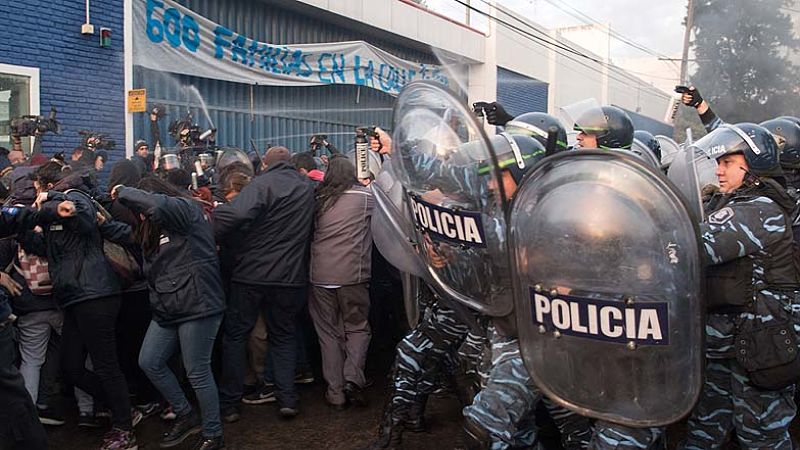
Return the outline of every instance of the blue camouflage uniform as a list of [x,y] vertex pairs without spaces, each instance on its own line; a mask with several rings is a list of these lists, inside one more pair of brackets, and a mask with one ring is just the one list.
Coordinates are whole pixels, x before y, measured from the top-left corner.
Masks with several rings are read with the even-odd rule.
[[[792,449],[789,426],[796,413],[793,385],[777,390],[769,390],[756,387],[747,371],[737,359],[735,338],[740,330],[791,319],[794,291],[776,283],[780,273],[796,273],[792,264],[792,239],[788,221],[788,212],[794,203],[777,184],[768,179],[764,185],[743,189],[724,197],[701,228],[702,243],[709,261],[708,288],[706,293],[709,309],[706,326],[707,361],[703,391],[688,423],[687,438],[682,448],[692,450],[718,449],[725,443],[730,432],[735,432],[742,449]],[[719,289],[732,272],[726,269],[742,263],[747,271],[743,279],[753,289]]]
[[550,402],[534,384],[523,362],[520,352],[518,339],[504,335],[496,330],[494,326],[490,326],[489,330],[491,345],[491,371],[484,387],[475,398],[472,404],[464,408],[463,412],[466,419],[487,432],[489,436],[488,447],[494,450],[502,450],[518,448],[534,448],[537,444],[537,428],[535,420],[536,405],[541,400],[545,401],[545,406],[561,433],[562,446],[568,450],[586,448],[591,436],[591,426],[588,419]]

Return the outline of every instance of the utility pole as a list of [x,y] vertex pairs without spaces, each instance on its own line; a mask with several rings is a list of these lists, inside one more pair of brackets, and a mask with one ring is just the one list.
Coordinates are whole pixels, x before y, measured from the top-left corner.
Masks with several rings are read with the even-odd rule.
[[694,9],[693,6],[693,0],[688,0],[687,10],[687,14],[685,22],[685,30],[683,48],[680,72],[680,84],[684,86],[687,82],[688,60],[688,55],[690,43],[690,37],[693,24]]

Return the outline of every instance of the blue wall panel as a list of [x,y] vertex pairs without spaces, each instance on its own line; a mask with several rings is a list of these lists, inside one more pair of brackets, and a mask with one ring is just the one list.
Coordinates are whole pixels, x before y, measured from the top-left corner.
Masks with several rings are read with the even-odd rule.
[[544,82],[498,67],[497,78],[497,100],[510,114],[515,116],[528,112],[547,112],[548,100],[548,84]]
[[[56,107],[62,127],[62,136],[48,135],[44,138],[44,151],[48,154],[63,150],[69,152],[80,143],[79,130],[90,129],[107,134],[119,144],[110,156],[112,160],[124,157],[124,102],[123,19],[123,0],[107,0],[91,3],[91,20],[95,27],[96,35],[82,36],[80,31],[85,19],[85,2],[73,0],[33,0],[25,2],[14,2],[5,0],[0,3],[0,63],[40,68],[40,107],[42,114],[47,115],[51,106]],[[100,48],[98,34],[100,26],[112,29],[112,44],[110,48]]]
[[[212,125],[201,111],[201,97],[207,106],[208,115],[218,131],[218,144],[250,149],[250,139],[256,140],[261,148],[267,144],[288,146],[292,151],[306,151],[311,134],[326,132],[337,147],[349,149],[353,144],[353,134],[355,126],[374,125],[390,128],[394,97],[370,88],[345,85],[297,87],[253,86],[251,107],[251,86],[243,84],[162,73],[135,67],[134,86],[148,90],[148,104],[163,103],[168,106],[168,116],[161,125],[162,142],[169,146],[175,142],[166,133],[168,123],[191,110],[197,123],[203,128]],[[289,44],[364,40],[405,59],[430,63],[436,61],[430,54],[399,46],[394,43],[367,35],[360,30],[334,25],[313,17],[262,2],[245,0],[178,0],[186,7],[230,29],[261,41],[280,44]],[[145,114],[136,114],[134,139],[149,138],[149,125]],[[194,86],[199,94],[195,94],[188,86]]]

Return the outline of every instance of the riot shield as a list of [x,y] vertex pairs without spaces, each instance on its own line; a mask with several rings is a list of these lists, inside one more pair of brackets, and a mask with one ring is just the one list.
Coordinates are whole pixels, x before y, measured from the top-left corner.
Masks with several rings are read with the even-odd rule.
[[234,163],[242,163],[248,170],[250,176],[254,174],[252,162],[245,152],[237,148],[221,148],[216,151],[216,171],[221,172],[225,167]]
[[401,279],[403,288],[403,293],[405,312],[408,325],[410,329],[415,328],[419,322],[420,318],[420,300],[419,298],[421,285],[420,287],[421,279],[411,274],[403,272],[401,275]]
[[[482,313],[494,316],[504,316],[510,313],[513,307],[505,234],[505,213],[506,199],[497,166],[496,155],[482,127],[464,104],[439,85],[426,82],[416,82],[408,84],[397,99],[394,113],[393,160],[392,169],[408,195],[416,234],[417,251],[424,262],[433,287],[440,295],[454,300]],[[509,146],[508,141],[499,135],[496,142]]]
[[698,177],[695,153],[692,147],[679,149],[671,163],[667,172],[667,176],[673,183],[685,201],[696,223],[700,222],[704,219],[704,215],[701,188]]
[[661,145],[661,166],[665,168],[671,164],[680,148],[679,144],[672,139],[666,136],[660,135],[656,135],[655,137]]
[[402,272],[419,277],[426,277],[426,271],[424,263],[417,251],[416,235],[411,218],[411,212],[407,196],[404,191],[402,184],[397,181],[391,168],[391,161],[387,161],[374,183],[370,185],[376,201],[376,205],[371,222],[371,229],[375,246],[389,263]]
[[636,427],[662,426],[678,420],[692,410],[701,389],[703,358],[703,314],[698,229],[685,204],[666,179],[641,161],[618,152],[591,150],[558,154],[541,162],[521,185],[511,205],[509,240],[515,272],[515,302],[521,352],[535,383],[554,401],[583,415]]

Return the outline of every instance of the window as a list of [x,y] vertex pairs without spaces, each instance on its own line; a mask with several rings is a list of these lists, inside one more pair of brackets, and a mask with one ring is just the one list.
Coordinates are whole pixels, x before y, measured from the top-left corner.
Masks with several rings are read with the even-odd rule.
[[[10,132],[10,123],[12,119],[25,115],[39,115],[39,70],[35,68],[0,64],[0,146],[11,149]],[[23,149],[28,153],[32,145],[31,138],[23,138]]]

